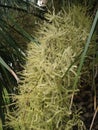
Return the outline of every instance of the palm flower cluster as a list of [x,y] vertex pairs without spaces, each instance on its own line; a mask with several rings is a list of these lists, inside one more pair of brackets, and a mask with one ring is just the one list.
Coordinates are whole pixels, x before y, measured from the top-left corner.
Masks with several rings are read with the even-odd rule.
[[[74,79],[77,74],[76,72],[78,65],[78,61],[72,65],[76,58],[83,50],[88,34],[90,26],[91,21],[89,17],[85,16],[85,9],[80,7],[74,7],[67,12],[64,10],[58,13],[57,15],[53,14],[47,14],[46,17],[49,21],[44,21],[44,23],[40,25],[36,32],[36,36],[39,40],[41,44],[37,45],[32,43],[33,42],[28,43],[27,55],[27,59],[26,64],[22,73],[23,78],[19,86],[19,95],[14,95],[12,99],[16,101],[16,109],[12,113],[8,113],[8,118],[9,120],[8,125],[16,130],[72,130],[75,126],[79,130],[85,129],[85,126],[80,118],[80,114],[73,104],[73,110],[69,109],[70,105],[71,97],[73,90],[73,85]],[[78,85],[75,91],[76,93],[78,90]]]

